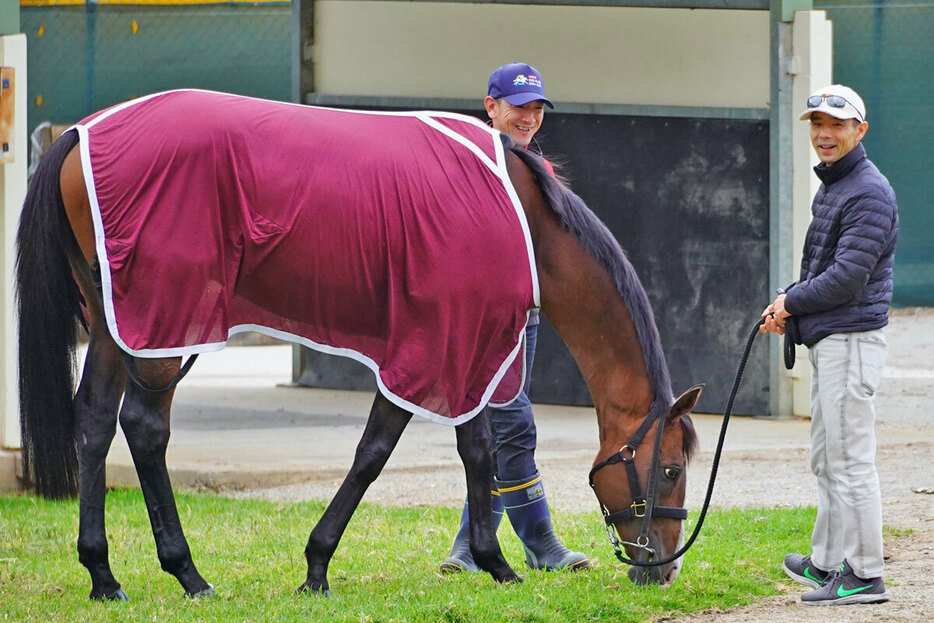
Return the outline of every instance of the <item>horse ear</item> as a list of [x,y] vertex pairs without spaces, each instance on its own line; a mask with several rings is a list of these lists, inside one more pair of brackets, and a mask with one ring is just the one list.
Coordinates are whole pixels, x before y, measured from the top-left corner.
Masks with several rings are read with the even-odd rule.
[[672,421],[692,411],[696,405],[705,386],[704,384],[698,384],[687,390],[677,398],[668,413],[668,420]]

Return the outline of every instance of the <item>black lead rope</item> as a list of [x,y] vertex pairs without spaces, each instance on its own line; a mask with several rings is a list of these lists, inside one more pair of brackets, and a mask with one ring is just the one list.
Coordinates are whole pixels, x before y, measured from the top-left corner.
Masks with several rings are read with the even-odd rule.
[[[753,343],[759,332],[759,327],[766,322],[764,318],[757,322],[747,340],[741,360],[735,375],[733,384],[723,417],[723,421],[713,461],[706,495],[698,521],[689,540],[677,551],[670,556],[661,560],[637,561],[625,557],[619,547],[619,541],[610,533],[610,538],[613,545],[615,555],[621,562],[635,566],[644,567],[662,566],[674,561],[683,556],[694,543],[704,523],[712,495],[729,420],[731,415],[734,401],[739,388]],[[644,515],[648,518],[643,525],[643,533],[652,516],[651,509],[654,505],[654,488],[649,481],[651,499]],[[601,502],[601,508],[605,516],[609,534],[611,520],[620,513],[609,514]],[[653,465],[649,478],[654,477],[656,468],[655,464],[657,456],[657,451],[653,458]],[[638,547],[649,549],[642,545],[634,544]],[[664,414],[659,417],[664,420]]]

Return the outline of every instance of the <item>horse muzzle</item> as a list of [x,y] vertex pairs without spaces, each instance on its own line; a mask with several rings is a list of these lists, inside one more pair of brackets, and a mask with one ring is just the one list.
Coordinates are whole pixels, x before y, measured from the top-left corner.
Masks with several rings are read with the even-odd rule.
[[[672,584],[679,574],[683,563],[683,556],[667,564],[656,566],[634,566],[629,569],[628,576],[631,581],[637,585],[658,584],[665,589]],[[638,548],[633,556],[634,560],[641,562],[648,562],[654,559],[662,560],[667,558],[682,547],[684,542],[683,524],[675,549],[660,554],[650,541],[645,547],[632,543],[626,545]],[[657,539],[658,535],[654,535]]]
[[628,572],[628,576],[631,582],[638,585],[657,584],[664,588],[666,588],[671,585],[680,573],[681,564],[681,558],[676,561],[663,566],[649,567],[631,567]]

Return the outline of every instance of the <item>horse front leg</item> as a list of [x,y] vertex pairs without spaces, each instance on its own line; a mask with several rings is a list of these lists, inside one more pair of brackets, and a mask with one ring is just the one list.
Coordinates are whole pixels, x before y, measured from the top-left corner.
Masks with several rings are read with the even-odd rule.
[[74,399],[75,423],[79,475],[79,532],[77,544],[79,560],[91,574],[92,588],[89,597],[95,600],[129,600],[113,575],[109,563],[109,553],[105,527],[105,509],[106,483],[105,460],[116,431],[117,414],[126,378],[125,371],[115,344],[105,333],[92,330],[80,384]]
[[[188,597],[206,597],[215,595],[213,587],[205,581],[195,567],[188,544],[182,529],[165,460],[169,437],[170,410],[174,389],[156,392],[144,390],[131,381],[127,386],[126,393],[120,415],[120,423],[125,433],[145,500],[162,569],[176,577]],[[179,369],[179,359],[165,359],[135,360],[140,378],[151,387],[164,387]]]
[[493,463],[490,431],[487,412],[485,408],[479,415],[456,427],[457,448],[465,468],[467,488],[471,555],[478,567],[490,573],[497,582],[521,582],[522,578],[509,566],[502,553],[493,525],[491,484],[493,480]]
[[350,520],[368,487],[379,475],[411,418],[411,413],[393,404],[378,392],[372,406],[363,435],[356,449],[354,460],[349,472],[319,521],[311,532],[305,550],[308,569],[306,580],[297,591],[329,596],[329,586],[326,575],[329,563]]

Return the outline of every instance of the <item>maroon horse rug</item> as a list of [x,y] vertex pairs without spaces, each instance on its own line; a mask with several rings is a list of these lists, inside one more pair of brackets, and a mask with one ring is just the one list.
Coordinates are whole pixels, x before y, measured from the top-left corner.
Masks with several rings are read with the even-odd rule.
[[75,125],[93,217],[106,318],[113,337],[123,350],[138,357],[169,357],[222,349],[231,334],[255,331],[361,361],[375,373],[380,391],[397,405],[430,419],[455,425],[476,415],[488,401],[506,402],[517,395],[524,376],[523,336],[529,309],[538,306],[538,286],[528,224],[508,177],[500,135],[473,118],[445,113],[372,113],[316,108],[201,91],[187,90],[156,94],[110,108]]

